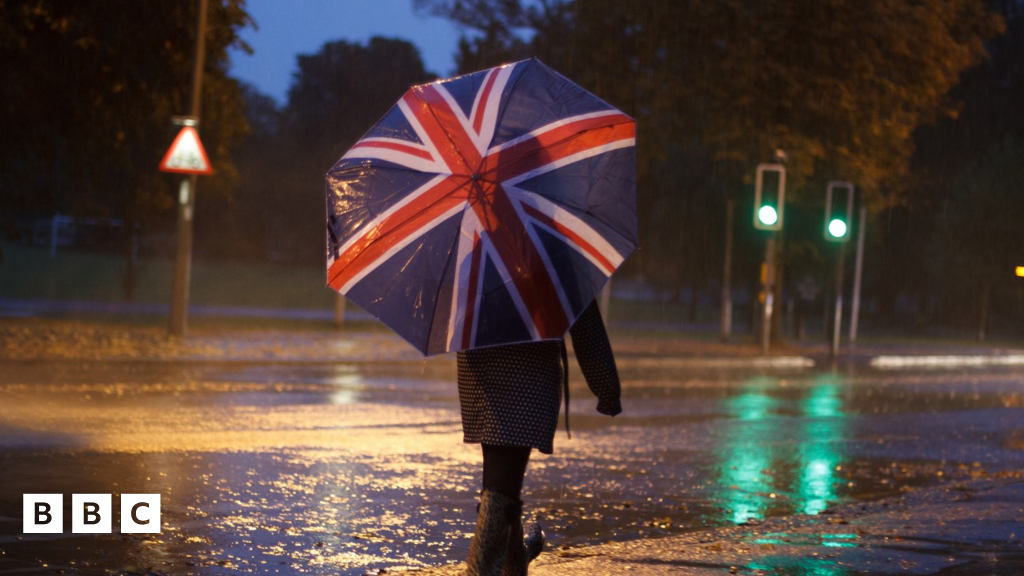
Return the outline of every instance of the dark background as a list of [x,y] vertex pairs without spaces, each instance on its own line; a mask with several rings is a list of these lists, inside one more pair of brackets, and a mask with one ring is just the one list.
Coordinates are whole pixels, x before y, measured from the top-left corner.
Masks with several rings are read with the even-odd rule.
[[[1023,265],[1024,170],[1024,4],[1016,0],[652,0],[633,4],[614,1],[416,0],[416,10],[449,17],[464,27],[457,61],[460,73],[535,56],[637,119],[641,246],[615,278],[613,294],[626,310],[652,310],[697,328],[717,323],[729,202],[735,203],[733,274],[737,326],[751,326],[765,235],[752,227],[754,168],[784,149],[789,183],[784,231],[780,234],[780,276],[781,330],[795,338],[796,316],[811,334],[826,331],[837,247],[822,238],[825,185],[832,179],[856,184],[858,205],[868,208],[861,326],[874,335],[918,335],[1015,340],[1024,334],[1024,280],[1014,277],[1014,266]],[[0,148],[0,222],[4,257],[0,264],[0,297],[166,302],[174,243],[175,207],[179,178],[155,169],[176,131],[169,117],[188,112],[197,2],[0,0]],[[193,301],[293,307],[329,307],[331,299],[322,282],[324,216],[322,175],[410,85],[431,80],[415,46],[403,40],[375,38],[364,45],[339,40],[298,58],[288,101],[283,105],[230,77],[227,52],[249,20],[242,0],[211,1],[202,105],[201,137],[217,174],[200,179],[195,222]],[[853,242],[847,249],[847,279],[852,278]]]

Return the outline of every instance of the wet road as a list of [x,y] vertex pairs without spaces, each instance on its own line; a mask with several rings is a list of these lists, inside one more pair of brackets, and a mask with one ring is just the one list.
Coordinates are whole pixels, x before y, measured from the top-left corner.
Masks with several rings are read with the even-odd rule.
[[[0,573],[20,571],[44,573],[361,574],[365,568],[430,565],[464,557],[472,527],[479,476],[479,447],[463,444],[451,360],[373,364],[198,362],[15,362],[0,372]],[[825,372],[813,370],[710,370],[625,361],[623,365],[625,413],[615,418],[599,416],[578,372],[573,376],[572,441],[559,429],[554,456],[536,455],[529,470],[524,495],[527,511],[542,519],[553,547],[573,547],[610,540],[632,540],[719,526],[753,523],[770,516],[817,513],[857,499],[876,499],[940,482],[956,482],[1024,468],[1024,368],[925,371],[857,369]],[[73,493],[114,493],[162,493],[163,531],[160,535],[21,535],[21,494],[30,492],[63,493],[67,509]]]

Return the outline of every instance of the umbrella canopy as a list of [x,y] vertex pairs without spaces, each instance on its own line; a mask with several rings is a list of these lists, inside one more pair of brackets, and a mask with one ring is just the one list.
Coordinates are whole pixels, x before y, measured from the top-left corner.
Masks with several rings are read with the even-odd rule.
[[635,121],[538,61],[533,59],[414,87],[326,173],[327,213],[327,284],[368,311],[426,355],[508,343],[561,338],[637,244],[634,135]]

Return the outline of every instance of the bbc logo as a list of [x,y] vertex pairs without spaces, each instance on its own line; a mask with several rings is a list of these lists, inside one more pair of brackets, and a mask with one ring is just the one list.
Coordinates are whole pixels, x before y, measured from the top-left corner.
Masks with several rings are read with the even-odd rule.
[[[23,494],[23,534],[55,534],[64,532],[63,494]],[[73,533],[112,533],[112,494],[72,494],[71,523]],[[161,527],[160,494],[121,494],[120,532],[128,534],[145,533],[160,533]]]

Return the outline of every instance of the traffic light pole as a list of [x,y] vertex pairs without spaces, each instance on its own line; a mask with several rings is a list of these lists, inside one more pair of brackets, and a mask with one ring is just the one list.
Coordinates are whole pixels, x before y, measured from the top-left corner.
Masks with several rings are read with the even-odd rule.
[[833,323],[833,329],[830,353],[830,357],[834,359],[838,356],[840,342],[843,301],[844,266],[845,260],[846,244],[842,242],[839,246],[835,279],[835,290],[836,296]]
[[[785,167],[780,162],[785,160],[784,151],[776,150],[776,163],[762,163],[757,166],[755,174],[754,225],[756,229],[769,231],[766,247],[766,254],[763,270],[764,301],[762,311],[762,327],[761,340],[762,354],[769,354],[774,293],[774,277],[776,233],[782,230],[785,201],[786,175]],[[764,189],[765,174],[774,174],[777,178],[777,196],[775,202],[768,200],[770,192]]]
[[855,344],[857,339],[860,306],[861,288],[863,269],[863,258],[867,212],[867,208],[862,206],[859,212],[858,223],[859,229],[857,243],[857,250],[855,258],[854,280],[851,307],[849,340],[851,345]]
[[[198,179],[196,175],[192,175],[182,182],[179,196],[175,266],[169,322],[169,334],[180,336],[185,334],[187,327],[187,313],[189,290],[195,198]],[[191,109],[191,115],[197,123],[200,113],[203,72],[205,57],[205,36],[208,0],[199,0],[196,48],[196,55],[194,64]]]
[[721,324],[721,342],[728,342],[731,336],[732,316],[731,272],[732,264],[733,240],[733,231],[736,200],[729,198],[727,202],[726,227],[725,252],[723,266]]
[[775,233],[768,236],[766,247],[766,252],[764,269],[765,271],[763,284],[765,297],[763,307],[761,341],[762,355],[768,355],[770,348],[772,315],[773,315],[774,282],[775,272],[774,268],[775,252]]

